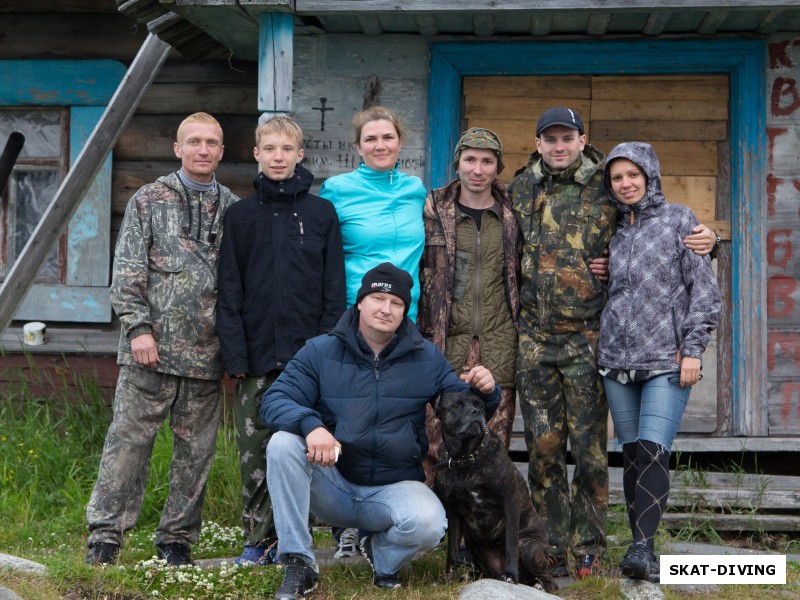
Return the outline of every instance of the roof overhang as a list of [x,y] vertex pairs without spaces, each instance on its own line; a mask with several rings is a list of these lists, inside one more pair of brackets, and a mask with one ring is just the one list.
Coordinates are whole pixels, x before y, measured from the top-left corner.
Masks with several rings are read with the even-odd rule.
[[645,37],[667,36],[764,35],[800,31],[800,0],[777,2],[770,0],[725,1],[715,0],[663,0],[659,2],[635,0],[467,0],[412,0],[398,1],[362,0],[118,0],[119,10],[168,42],[191,60],[206,60],[223,56],[255,61],[258,57],[259,15],[265,12],[294,13],[296,34],[350,33],[372,35],[399,33],[428,36],[536,38],[584,36]]

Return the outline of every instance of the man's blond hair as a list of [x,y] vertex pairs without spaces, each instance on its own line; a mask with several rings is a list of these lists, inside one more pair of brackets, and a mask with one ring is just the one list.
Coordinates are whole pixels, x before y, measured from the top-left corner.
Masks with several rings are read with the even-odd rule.
[[273,117],[266,121],[259,124],[255,130],[255,146],[258,147],[263,136],[273,134],[282,134],[291,138],[297,144],[298,149],[302,148],[303,138],[303,133],[301,127],[291,118],[284,115],[279,115]]
[[176,140],[179,145],[182,142],[185,126],[192,123],[202,123],[214,125],[220,128],[221,136],[221,143],[222,141],[222,129],[220,124],[214,117],[207,113],[203,112],[197,112],[188,116],[181,122],[177,131]]

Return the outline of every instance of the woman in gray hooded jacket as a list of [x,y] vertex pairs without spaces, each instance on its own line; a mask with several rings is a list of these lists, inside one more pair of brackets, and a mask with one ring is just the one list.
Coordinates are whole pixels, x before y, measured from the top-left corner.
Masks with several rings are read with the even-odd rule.
[[624,465],[623,486],[634,541],[620,565],[623,575],[637,579],[647,579],[659,566],[653,550],[653,542],[669,493],[669,467],[670,449],[687,403],[691,388],[700,378],[701,356],[718,321],[720,294],[710,258],[698,255],[686,248],[682,240],[700,222],[687,206],[667,203],[662,192],[659,160],[649,143],[631,142],[617,145],[608,156],[605,167],[606,186],[619,209],[617,230],[610,244],[610,277],[608,301],[601,316],[598,360],[617,437],[622,445]]

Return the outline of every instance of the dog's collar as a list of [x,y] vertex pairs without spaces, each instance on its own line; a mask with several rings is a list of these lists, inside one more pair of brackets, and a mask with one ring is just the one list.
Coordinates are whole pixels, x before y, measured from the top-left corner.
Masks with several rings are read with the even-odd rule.
[[475,451],[467,456],[458,458],[448,457],[445,448],[445,461],[439,463],[433,466],[434,471],[445,468],[450,469],[454,469],[463,468],[473,464],[479,460],[485,455],[488,448],[491,437],[488,427],[485,427],[483,437],[481,443]]

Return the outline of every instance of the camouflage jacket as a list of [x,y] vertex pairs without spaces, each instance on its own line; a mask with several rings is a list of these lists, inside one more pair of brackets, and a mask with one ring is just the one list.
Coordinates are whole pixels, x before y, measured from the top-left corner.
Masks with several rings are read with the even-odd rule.
[[219,183],[215,192],[201,193],[184,187],[175,172],[140,188],[128,204],[116,248],[110,296],[113,308],[122,323],[117,364],[138,366],[131,353],[130,339],[151,332],[156,340],[160,362],[156,370],[163,373],[208,380],[220,379],[222,372],[219,344],[215,326],[218,250],[222,233],[219,224],[226,208],[239,199]]
[[[456,231],[458,220],[456,203],[460,194],[460,181],[456,180],[444,187],[432,191],[431,196],[437,218],[424,218],[426,239],[420,272],[421,292],[418,323],[424,335],[432,340],[447,356],[450,361],[462,362],[454,367],[458,372],[463,364],[469,339],[460,353],[464,357],[455,357],[448,336],[453,334],[451,318],[456,288],[473,287],[475,278],[468,282],[457,282],[457,250]],[[499,359],[505,355],[503,341],[491,339],[495,332],[506,336],[508,328],[504,326],[510,320],[510,334],[516,339],[516,319],[519,309],[518,273],[519,265],[519,229],[511,208],[511,202],[503,183],[496,179],[492,186],[492,194],[496,201],[494,210],[502,224],[502,247],[499,252],[502,263],[501,283],[494,285],[491,277],[480,279],[481,291],[481,306],[472,306],[472,311],[484,317],[478,320],[479,331],[472,332],[480,337],[483,364],[497,376],[503,365],[491,365],[493,355]],[[513,365],[516,345],[514,341],[511,354],[508,378],[513,383]],[[490,292],[499,286],[504,286],[504,298]],[[475,319],[457,329],[471,332]],[[467,276],[469,269],[467,264],[462,273]],[[468,255],[472,263],[473,252]]]
[[598,329],[600,316],[607,296],[606,286],[589,269],[590,260],[602,255],[612,236],[616,225],[616,209],[609,199],[603,179],[603,154],[588,144],[577,162],[563,172],[553,173],[547,168],[538,152],[532,154],[527,166],[517,174],[509,188],[515,213],[524,239],[520,290],[521,320],[526,326],[556,333]]

